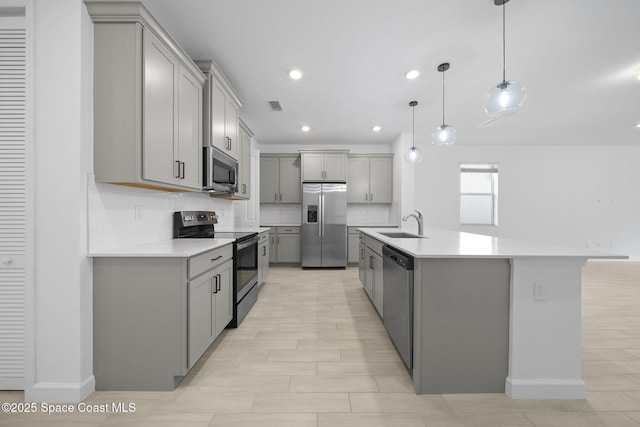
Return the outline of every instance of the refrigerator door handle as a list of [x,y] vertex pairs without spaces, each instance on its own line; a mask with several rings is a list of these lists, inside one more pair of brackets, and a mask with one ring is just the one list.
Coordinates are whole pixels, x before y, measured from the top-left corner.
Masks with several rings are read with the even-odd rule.
[[321,221],[322,237],[326,236],[325,235],[325,196],[321,194],[322,204],[321,217]]
[[318,236],[322,238],[322,232],[323,208],[322,201],[323,203],[322,195],[318,195],[318,210],[319,210],[318,214],[319,218],[318,225]]

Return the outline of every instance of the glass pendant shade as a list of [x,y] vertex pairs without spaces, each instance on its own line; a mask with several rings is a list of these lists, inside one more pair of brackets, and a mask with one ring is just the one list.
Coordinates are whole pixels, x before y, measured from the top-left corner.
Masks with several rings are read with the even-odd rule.
[[432,144],[439,146],[448,146],[452,145],[455,141],[456,137],[456,129],[452,127],[445,124],[441,124],[443,125],[437,127],[432,134]]
[[485,110],[489,116],[495,118],[509,115],[518,111],[523,105],[527,97],[527,93],[526,89],[521,83],[510,81],[504,81],[491,88],[487,96],[485,102]]
[[423,159],[423,155],[420,149],[414,146],[413,146],[405,153],[404,157],[406,162],[411,163],[418,163],[422,161]]

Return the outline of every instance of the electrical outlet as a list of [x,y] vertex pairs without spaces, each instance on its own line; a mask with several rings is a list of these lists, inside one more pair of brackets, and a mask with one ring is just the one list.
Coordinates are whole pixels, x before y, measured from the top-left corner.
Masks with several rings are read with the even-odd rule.
[[545,301],[546,299],[546,294],[544,286],[535,282],[533,283],[534,299],[536,301]]

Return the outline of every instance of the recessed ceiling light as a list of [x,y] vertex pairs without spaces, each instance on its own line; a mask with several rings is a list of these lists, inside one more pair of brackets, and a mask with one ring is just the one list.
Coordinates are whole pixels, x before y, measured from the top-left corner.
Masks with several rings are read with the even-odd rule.
[[638,123],[637,125],[636,123],[636,128],[640,128],[640,123]]
[[372,130],[374,131],[372,132],[379,132],[381,131],[381,127],[379,126],[374,126]]
[[310,131],[310,127],[305,125],[306,126],[302,126],[301,130],[304,132],[308,132]]
[[294,80],[298,80],[302,77],[302,73],[300,70],[296,69],[293,69],[289,71],[289,77]]
[[405,74],[406,78],[412,80],[417,78],[420,74],[421,73],[417,70],[410,70]]

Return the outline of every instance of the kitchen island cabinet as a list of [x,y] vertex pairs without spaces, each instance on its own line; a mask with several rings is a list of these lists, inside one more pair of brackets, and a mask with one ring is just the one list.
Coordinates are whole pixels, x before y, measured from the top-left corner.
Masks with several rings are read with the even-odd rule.
[[[173,390],[230,321],[233,314],[232,285],[232,239],[179,239],[185,242],[170,242],[156,246],[150,245],[129,253],[121,252],[94,254],[93,265],[94,280],[93,301],[94,374],[96,381],[96,390],[111,390],[164,391]],[[187,240],[209,240],[209,242],[187,242]],[[207,245],[214,249],[203,250]]]
[[[586,397],[586,388],[581,376],[581,269],[588,259],[619,259],[627,257],[577,249],[567,248],[474,234],[441,230],[426,230],[422,238],[397,238],[384,235],[395,230],[360,228],[365,237],[400,250],[414,258],[413,383],[417,394],[468,393],[504,393],[513,398],[538,399],[582,399]],[[366,261],[360,268],[368,268]]]

